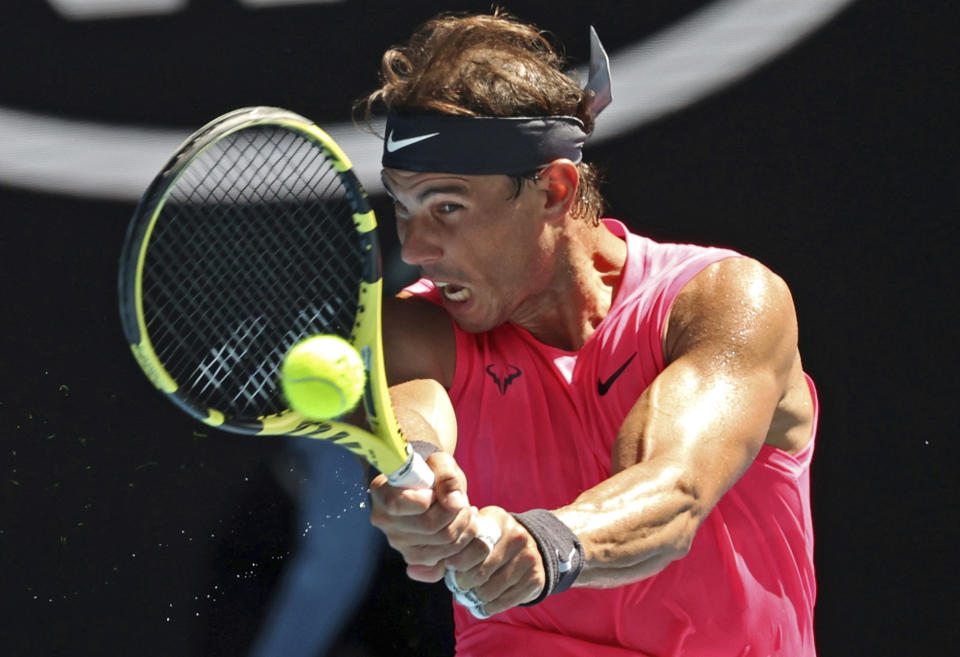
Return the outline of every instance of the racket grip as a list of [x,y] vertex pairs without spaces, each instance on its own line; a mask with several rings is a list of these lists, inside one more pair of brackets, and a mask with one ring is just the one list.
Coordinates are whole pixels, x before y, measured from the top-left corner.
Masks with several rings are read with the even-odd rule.
[[406,462],[398,469],[386,477],[391,486],[406,488],[432,488],[435,480],[434,474],[421,455],[412,449],[408,449],[409,456]]

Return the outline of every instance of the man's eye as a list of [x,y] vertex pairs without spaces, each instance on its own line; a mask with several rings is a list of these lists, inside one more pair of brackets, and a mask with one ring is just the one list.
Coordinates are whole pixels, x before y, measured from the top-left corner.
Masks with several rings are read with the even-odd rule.
[[438,210],[442,213],[447,214],[454,212],[464,207],[455,203],[443,203],[438,206]]

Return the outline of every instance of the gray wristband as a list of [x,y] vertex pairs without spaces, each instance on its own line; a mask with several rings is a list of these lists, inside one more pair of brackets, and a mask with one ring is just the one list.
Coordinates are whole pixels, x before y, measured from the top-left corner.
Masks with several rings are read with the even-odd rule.
[[537,542],[546,575],[546,583],[540,595],[535,599],[521,606],[531,606],[541,602],[550,595],[563,592],[570,588],[575,581],[583,567],[585,558],[582,544],[574,533],[551,512],[545,509],[533,509],[525,512],[512,514],[517,521],[524,526]]

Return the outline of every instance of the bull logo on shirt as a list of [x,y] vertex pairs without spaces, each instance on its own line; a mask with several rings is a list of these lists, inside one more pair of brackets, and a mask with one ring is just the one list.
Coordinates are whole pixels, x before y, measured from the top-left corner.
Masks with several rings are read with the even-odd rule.
[[497,386],[501,396],[505,395],[508,387],[515,379],[522,375],[522,371],[517,367],[512,365],[500,366],[491,364],[486,367],[486,371],[491,377]]

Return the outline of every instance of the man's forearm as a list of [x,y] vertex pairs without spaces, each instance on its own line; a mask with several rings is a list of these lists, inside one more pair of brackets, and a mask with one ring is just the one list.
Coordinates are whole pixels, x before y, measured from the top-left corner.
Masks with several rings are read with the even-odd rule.
[[698,503],[699,494],[695,485],[684,480],[678,467],[659,467],[654,461],[634,465],[581,494],[573,503],[554,511],[555,515],[577,535],[584,548],[585,563],[575,585],[605,588],[632,583],[653,575],[686,554],[705,512]]

